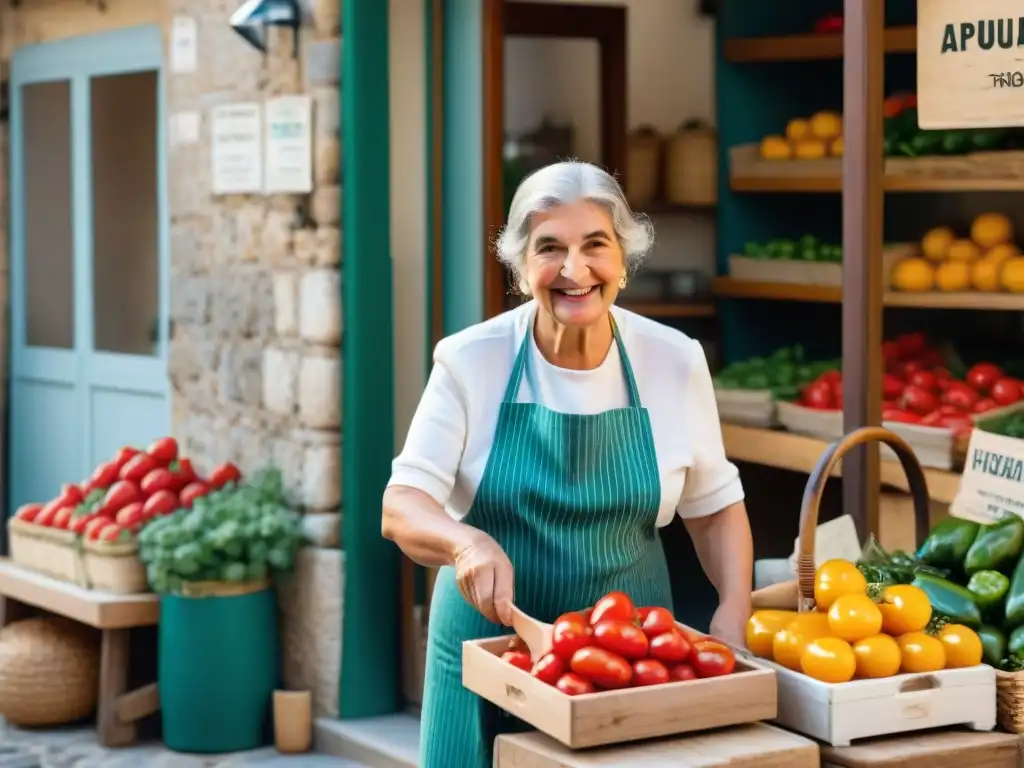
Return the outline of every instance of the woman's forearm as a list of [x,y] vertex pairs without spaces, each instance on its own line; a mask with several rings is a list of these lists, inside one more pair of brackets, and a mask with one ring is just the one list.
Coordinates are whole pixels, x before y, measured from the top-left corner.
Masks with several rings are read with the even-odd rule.
[[749,600],[752,587],[753,553],[752,535],[745,506],[741,501],[727,507],[715,514],[704,517],[685,519],[685,525],[692,538],[700,562],[706,574],[718,592],[720,601]]
[[451,565],[458,554],[471,544],[480,531],[456,521],[429,495],[417,489],[403,486],[391,486],[386,489],[383,498],[382,525],[382,535],[397,544],[404,554],[421,566],[432,567]]

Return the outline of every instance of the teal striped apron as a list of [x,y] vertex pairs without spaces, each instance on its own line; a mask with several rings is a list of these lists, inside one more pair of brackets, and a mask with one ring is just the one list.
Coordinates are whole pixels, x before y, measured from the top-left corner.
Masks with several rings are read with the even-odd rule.
[[[527,613],[549,623],[562,613],[591,605],[609,590],[625,590],[640,605],[672,606],[669,573],[656,525],[661,499],[661,487],[649,414],[641,405],[634,374],[615,321],[611,321],[629,396],[629,406],[592,415],[561,414],[535,403],[516,403],[524,375],[529,376],[530,328],[520,346],[500,409],[491,450],[479,488],[464,522],[488,533],[505,549],[515,569],[515,603]],[[490,768],[495,735],[526,726],[463,688],[461,681],[462,641],[506,634],[511,630],[488,621],[461,597],[451,567],[444,567],[437,578],[431,606],[421,730],[420,768]]]

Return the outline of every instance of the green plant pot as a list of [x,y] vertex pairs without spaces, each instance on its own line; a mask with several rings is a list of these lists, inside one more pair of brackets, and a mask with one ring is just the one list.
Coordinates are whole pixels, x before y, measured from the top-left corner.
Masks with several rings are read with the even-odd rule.
[[272,741],[272,694],[280,685],[280,649],[275,591],[269,588],[252,593],[232,596],[188,597],[169,595],[161,597],[158,674],[164,741],[168,748],[179,752],[220,753],[255,749]]

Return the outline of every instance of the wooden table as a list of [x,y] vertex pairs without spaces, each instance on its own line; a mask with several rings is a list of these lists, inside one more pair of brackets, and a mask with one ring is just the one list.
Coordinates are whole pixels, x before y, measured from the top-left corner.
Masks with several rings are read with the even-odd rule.
[[129,641],[131,628],[157,625],[159,618],[159,598],[153,594],[121,595],[86,589],[24,569],[5,558],[0,558],[0,626],[5,626],[23,615],[27,605],[69,618],[100,630],[102,636],[97,721],[100,742],[105,746],[122,746],[135,742],[137,721],[159,710],[159,699],[156,682],[128,692]]
[[930,768],[966,768],[973,766],[988,768],[1017,768],[1020,736],[996,732],[979,732],[954,730],[906,734],[869,740],[847,747],[838,748],[826,746],[821,747],[822,768]]
[[495,743],[495,768],[670,768],[782,768],[819,768],[819,748],[816,742],[764,723],[755,723],[695,734],[574,751],[540,732],[499,736]]

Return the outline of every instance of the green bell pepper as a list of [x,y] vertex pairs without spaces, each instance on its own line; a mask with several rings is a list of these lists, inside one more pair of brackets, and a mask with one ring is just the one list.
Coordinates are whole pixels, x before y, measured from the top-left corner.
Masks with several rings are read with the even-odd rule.
[[1021,558],[1013,572],[1005,604],[1005,616],[1007,626],[1014,627],[1024,625],[1024,558]]
[[951,155],[962,155],[967,153],[972,149],[971,132],[964,130],[953,130],[946,131],[941,141],[941,148],[944,154]]
[[917,552],[917,559],[924,563],[935,567],[959,571],[963,566],[963,562],[981,527],[978,523],[950,516],[936,525],[930,532]]
[[981,625],[981,613],[970,592],[964,587],[934,575],[920,572],[911,583],[925,592],[933,609],[933,614],[939,614],[953,622],[976,628]]
[[992,570],[1008,573],[1015,567],[1024,547],[1024,520],[1014,515],[989,525],[982,526],[965,557],[964,564],[964,572],[969,576],[981,570]]
[[941,132],[935,131],[921,131],[908,139],[901,147],[908,156],[915,157],[928,156],[938,154],[943,148],[944,137]]
[[1005,129],[999,128],[983,129],[971,131],[971,141],[972,149],[978,151],[994,151],[1002,148],[1006,140],[1008,133]]
[[1018,657],[1024,657],[1024,626],[1020,626],[1012,631],[1008,639],[1007,649],[1009,654]]
[[983,625],[976,631],[982,643],[984,663],[999,669],[1007,653],[1007,639],[1005,633],[998,628],[990,625]]
[[975,602],[981,610],[985,612],[1002,604],[1009,590],[1010,581],[1005,575],[996,571],[985,570],[976,572],[971,576],[967,586],[968,591],[972,594]]

